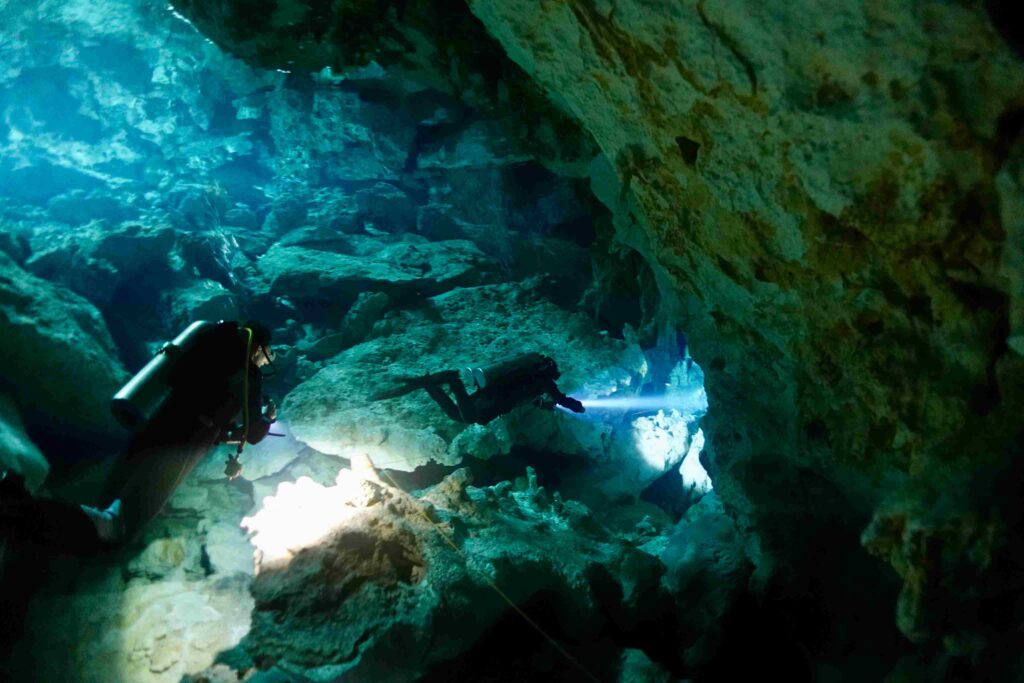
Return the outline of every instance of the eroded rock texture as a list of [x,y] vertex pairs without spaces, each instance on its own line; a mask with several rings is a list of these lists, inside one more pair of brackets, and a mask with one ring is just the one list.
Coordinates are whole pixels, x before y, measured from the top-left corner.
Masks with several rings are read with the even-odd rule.
[[[686,330],[696,359],[705,367],[712,411],[706,424],[716,490],[742,530],[762,595],[818,595],[817,606],[800,599],[790,617],[801,629],[822,634],[814,649],[838,658],[844,641],[872,636],[835,627],[864,600],[891,605],[895,596],[866,550],[881,558],[903,578],[897,626],[909,640],[942,650],[973,671],[1008,665],[987,646],[1012,635],[1019,611],[948,609],[972,585],[970,604],[987,604],[1005,591],[1020,594],[1011,577],[1019,570],[1017,470],[1001,471],[1021,453],[1022,313],[1020,130],[1024,70],[979,4],[867,2],[820,3],[586,2],[535,3],[516,0],[387,3],[286,1],[255,5],[243,1],[186,2],[179,7],[222,46],[264,66],[313,70],[364,65],[372,59],[485,106],[510,107],[509,92],[548,101],[558,110],[527,108],[524,118],[539,130],[572,130],[598,149],[588,171],[594,192],[613,212],[618,242],[638,251],[651,267],[660,296],[659,316]],[[842,576],[860,576],[859,589],[822,584]],[[582,162],[551,156],[552,167],[579,171]]]
[[[330,514],[344,521],[307,548],[292,534],[280,537],[296,545],[287,551],[264,555],[252,588],[255,604],[251,631],[240,644],[254,665],[309,681],[458,680],[496,675],[502,681],[521,665],[518,650],[530,651],[538,627],[562,640],[580,643],[574,657],[549,649],[550,661],[528,663],[524,676],[540,675],[553,680],[585,680],[580,668],[604,680],[639,669],[658,680],[667,678],[666,671],[646,657],[629,654],[608,637],[617,629],[636,629],[640,623],[676,628],[669,609],[671,593],[659,585],[665,569],[656,557],[614,537],[584,505],[547,493],[531,470],[518,486],[505,482],[492,487],[474,488],[468,470],[462,469],[414,497],[373,478],[358,480],[348,471],[340,473],[336,487],[312,487],[299,481],[305,496],[332,499]],[[270,499],[251,525],[273,530],[275,516],[287,513],[287,507]],[[509,606],[530,601],[529,613],[542,624],[527,625]],[[276,544],[264,540],[272,531],[253,540],[269,554]],[[274,498],[291,495],[283,485]],[[482,641],[483,651],[472,649]]]
[[[127,378],[105,324],[96,308],[79,296],[26,272],[5,254],[0,253],[0,332],[6,340],[7,361],[0,373],[0,388],[12,399],[14,406],[7,405],[4,412],[19,409],[29,431],[39,438],[51,437],[57,424],[65,437],[85,441],[115,433],[116,427],[108,409],[109,398]],[[16,411],[9,418],[15,426],[20,422]],[[35,471],[30,478],[37,485],[41,480]]]

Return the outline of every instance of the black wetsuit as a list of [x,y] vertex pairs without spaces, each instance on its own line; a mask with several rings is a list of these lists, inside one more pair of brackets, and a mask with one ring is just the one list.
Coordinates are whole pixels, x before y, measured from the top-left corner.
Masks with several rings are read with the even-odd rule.
[[[486,386],[470,394],[456,371],[449,371],[431,375],[432,382],[423,382],[423,388],[451,419],[461,422],[484,425],[522,405],[534,402],[543,402],[546,396],[550,406],[557,404],[576,412],[583,412],[582,404],[559,390],[555,382],[559,375],[553,360],[539,354],[527,354],[507,362],[507,372],[495,374]],[[454,396],[454,400],[441,388],[446,384]]]

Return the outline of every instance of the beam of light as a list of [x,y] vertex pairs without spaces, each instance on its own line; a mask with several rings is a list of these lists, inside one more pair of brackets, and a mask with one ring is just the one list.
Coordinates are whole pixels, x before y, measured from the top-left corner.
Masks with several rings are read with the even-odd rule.
[[643,410],[655,411],[660,410],[676,410],[693,414],[706,412],[707,408],[707,397],[703,388],[692,388],[686,390],[658,395],[636,396],[613,396],[580,399],[586,410],[632,411]]
[[262,569],[287,563],[301,549],[316,545],[364,509],[370,495],[365,480],[349,469],[341,469],[333,486],[324,486],[307,477],[301,477],[294,482],[284,482],[279,485],[275,494],[264,498],[260,511],[241,520],[241,526],[252,534],[250,541],[254,546],[257,574]]

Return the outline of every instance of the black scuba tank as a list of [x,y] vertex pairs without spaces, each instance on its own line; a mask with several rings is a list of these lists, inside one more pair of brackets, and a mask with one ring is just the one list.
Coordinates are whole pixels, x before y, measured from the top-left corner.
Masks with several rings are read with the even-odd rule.
[[550,357],[535,352],[531,352],[500,359],[490,365],[481,367],[471,366],[460,369],[459,374],[467,390],[481,389],[498,384],[504,384],[527,378],[536,378],[548,376],[552,379],[557,379],[559,375],[554,362]]
[[111,409],[114,416],[123,427],[132,431],[139,431],[154,417],[170,396],[172,388],[169,381],[177,360],[193,345],[202,332],[215,325],[208,321],[196,321],[190,325],[172,341],[165,344],[145,366],[137,373],[116,393],[111,402]]

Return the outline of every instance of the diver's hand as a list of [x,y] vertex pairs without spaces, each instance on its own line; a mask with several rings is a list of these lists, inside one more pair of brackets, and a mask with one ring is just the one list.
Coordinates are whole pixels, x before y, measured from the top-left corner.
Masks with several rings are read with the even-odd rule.
[[277,407],[275,402],[271,399],[267,399],[263,409],[263,415],[271,423],[275,422],[277,417]]
[[565,396],[560,402],[563,406],[576,413],[585,413],[585,408],[582,403],[578,400],[568,396]]
[[234,455],[229,457],[225,463],[225,468],[224,473],[228,480],[233,480],[237,478],[241,475],[243,468],[238,456]]

